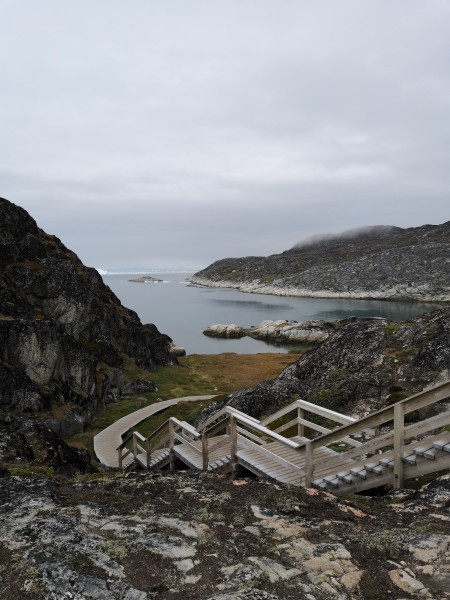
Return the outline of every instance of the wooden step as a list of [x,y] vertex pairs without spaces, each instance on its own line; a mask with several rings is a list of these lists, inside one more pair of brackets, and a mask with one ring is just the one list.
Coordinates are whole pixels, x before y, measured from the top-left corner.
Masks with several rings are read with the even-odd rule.
[[433,445],[436,449],[447,452],[450,452],[450,444],[449,440],[444,439],[442,440],[438,440],[433,442]]
[[154,454],[149,464],[149,469],[157,469],[162,467],[166,465],[170,458],[170,453],[168,449],[164,449],[159,451],[159,453],[154,453]]
[[403,462],[404,462],[411,465],[415,465],[417,461],[416,460],[417,453],[413,453],[412,454],[405,456],[402,458]]
[[334,475],[328,475],[323,478],[323,480],[326,484],[327,486],[335,488],[339,487],[339,479]]
[[377,463],[367,463],[365,464],[366,470],[370,472],[375,474],[380,475],[383,473],[383,467],[381,463],[379,462],[375,462]]
[[350,470],[352,474],[360,478],[365,480],[367,477],[367,472],[365,468],[352,468]]
[[423,447],[418,447],[414,449],[414,453],[419,456],[421,456],[425,458],[430,460],[434,460],[435,458],[435,450],[433,447],[427,446],[421,446]]
[[326,482],[322,479],[317,479],[319,480],[314,480],[312,483],[313,487],[314,487],[321,490],[321,491],[325,491],[327,490],[327,486]]
[[393,459],[389,458],[382,458],[381,460],[380,458],[380,463],[384,466],[389,467],[387,468],[393,469],[394,467],[394,463]]
[[352,483],[353,479],[353,476],[351,472],[349,471],[342,471],[344,472],[340,472],[336,475],[338,479],[345,483]]
[[215,472],[225,467],[228,467],[230,463],[230,456],[226,456],[222,458],[209,464],[207,470],[210,472]]

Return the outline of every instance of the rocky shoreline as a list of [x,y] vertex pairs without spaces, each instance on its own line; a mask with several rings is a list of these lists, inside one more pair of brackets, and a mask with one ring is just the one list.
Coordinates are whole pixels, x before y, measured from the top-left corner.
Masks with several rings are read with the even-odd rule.
[[450,302],[450,293],[446,291],[438,293],[427,290],[426,286],[410,288],[403,284],[372,290],[355,289],[351,291],[341,290],[337,291],[322,289],[317,290],[291,285],[278,285],[276,280],[270,284],[265,283],[258,279],[241,282],[235,282],[223,280],[215,280],[194,275],[188,279],[190,285],[221,288],[235,289],[239,292],[283,296],[314,298],[347,299],[382,300],[391,300],[420,302],[445,303]]

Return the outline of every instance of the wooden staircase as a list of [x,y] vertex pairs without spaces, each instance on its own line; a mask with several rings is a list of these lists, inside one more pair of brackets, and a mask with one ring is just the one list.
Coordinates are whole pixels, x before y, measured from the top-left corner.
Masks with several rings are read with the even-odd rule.
[[262,420],[255,419],[231,407],[226,407],[197,428],[173,417],[146,438],[134,431],[119,447],[119,464],[122,468],[134,463],[148,469],[175,468],[178,460],[190,468],[218,472],[235,472],[242,467],[259,476],[265,476],[284,483],[321,489],[340,495],[366,490],[385,485],[402,488],[406,480],[450,468],[450,381],[417,394],[358,420],[302,400],[298,400]]

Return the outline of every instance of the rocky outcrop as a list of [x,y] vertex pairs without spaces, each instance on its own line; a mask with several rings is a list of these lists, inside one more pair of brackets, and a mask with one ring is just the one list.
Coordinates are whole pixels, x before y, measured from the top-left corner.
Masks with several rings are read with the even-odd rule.
[[378,498],[363,497],[345,501],[320,492],[249,479],[231,479],[225,476],[184,472],[167,476],[142,474],[71,480],[44,479],[14,476],[0,477],[0,572],[3,600],[30,598],[92,600],[135,600],[188,598],[192,600],[341,600],[403,598],[443,600],[449,591],[450,523],[447,510],[450,499],[449,478],[444,476],[417,492],[405,491]]
[[295,343],[308,344],[322,342],[326,340],[334,329],[334,324],[323,321],[300,322],[289,320],[265,320],[255,326],[249,327],[244,327],[234,324],[223,325],[219,324],[209,326],[202,333],[207,336],[221,338],[241,338],[246,336],[278,344],[291,344]]
[[347,414],[363,415],[420,391],[427,386],[450,377],[450,308],[424,314],[402,323],[391,323],[382,318],[361,319],[353,317],[335,323],[335,331],[318,347],[303,354],[300,359],[288,367],[274,380],[262,382],[254,388],[232,393],[227,399],[231,405],[255,417],[271,413],[298,397]]
[[283,253],[266,257],[225,258],[214,263],[190,278],[191,284],[218,287],[234,288],[246,292],[281,295],[340,298],[362,298],[423,301],[450,301],[449,257],[450,245],[450,221],[441,225],[426,225],[421,227],[405,229],[394,227],[374,227],[346,232],[342,235],[319,238],[302,243]]
[[24,412],[54,411],[61,413],[57,418],[62,422],[68,417],[72,425],[75,419],[69,414],[74,407],[82,419],[80,425],[105,402],[118,397],[123,381],[123,355],[129,356],[139,367],[150,369],[156,365],[169,365],[177,362],[172,352],[174,345],[167,335],[161,334],[154,324],[142,325],[136,313],[124,307],[95,270],[84,266],[74,253],[67,249],[56,237],[46,234],[24,210],[4,199],[0,199],[0,407],[3,411]]
[[68,446],[54,430],[44,423],[28,418],[8,417],[0,420],[0,462],[19,470],[28,468],[31,464],[38,473],[40,469],[48,474],[49,471],[70,477],[92,471],[90,455],[86,450],[75,448]]

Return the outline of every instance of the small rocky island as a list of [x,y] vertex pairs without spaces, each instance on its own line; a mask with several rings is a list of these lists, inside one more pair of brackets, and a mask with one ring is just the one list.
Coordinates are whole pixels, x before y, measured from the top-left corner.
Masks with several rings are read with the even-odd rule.
[[304,297],[352,298],[450,302],[450,221],[440,225],[424,225],[420,227],[404,229],[392,226],[380,226],[348,231],[338,235],[316,237],[305,241],[284,252],[266,257],[225,258],[214,263],[190,277],[191,284],[215,287],[234,288],[244,292]]
[[257,325],[249,327],[243,327],[236,324],[230,324],[226,325],[220,324],[211,325],[204,330],[203,334],[210,337],[233,339],[239,339],[246,336],[253,338],[278,344],[307,343],[324,342],[335,329],[334,324],[323,321],[318,321],[300,322],[289,320],[265,320]]
[[162,280],[149,275],[145,275],[138,278],[129,279],[128,281],[132,282],[141,283],[159,283],[164,281]]

